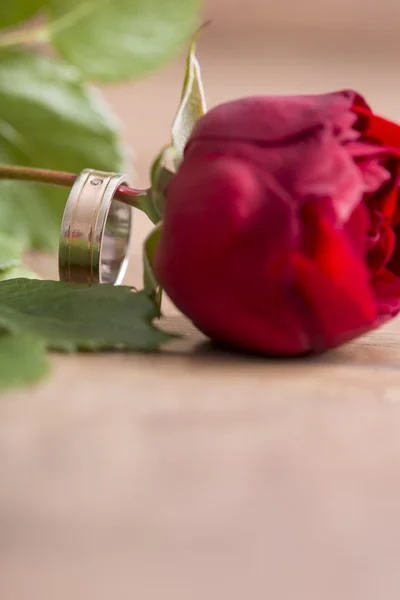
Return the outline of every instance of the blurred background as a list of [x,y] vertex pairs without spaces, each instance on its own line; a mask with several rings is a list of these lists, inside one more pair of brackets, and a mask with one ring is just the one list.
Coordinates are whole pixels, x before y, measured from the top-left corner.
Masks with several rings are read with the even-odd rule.
[[320,2],[313,0],[303,0],[299,3],[295,0],[285,0],[281,2],[260,0],[249,0],[245,3],[237,3],[235,10],[231,0],[205,0],[205,12],[213,18],[223,19],[225,28],[239,28],[247,27],[254,31],[280,28],[300,31],[314,28],[333,33],[336,31],[366,34],[373,33],[392,32],[393,36],[397,36],[398,30],[398,18],[400,14],[400,8],[396,0],[384,0],[380,2],[372,2],[360,0],[324,0]]

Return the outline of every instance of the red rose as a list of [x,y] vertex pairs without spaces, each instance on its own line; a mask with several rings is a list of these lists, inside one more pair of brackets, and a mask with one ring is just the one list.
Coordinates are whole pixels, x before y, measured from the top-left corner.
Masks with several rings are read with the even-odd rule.
[[238,100],[214,108],[199,121],[187,145],[183,162],[167,190],[164,228],[156,258],[156,271],[161,283],[172,300],[200,329],[213,339],[246,349],[284,355],[323,350],[349,340],[381,324],[398,313],[400,309],[400,223],[398,196],[400,153],[400,127],[373,114],[361,97],[353,92],[346,91],[326,95],[290,97],[255,97]]

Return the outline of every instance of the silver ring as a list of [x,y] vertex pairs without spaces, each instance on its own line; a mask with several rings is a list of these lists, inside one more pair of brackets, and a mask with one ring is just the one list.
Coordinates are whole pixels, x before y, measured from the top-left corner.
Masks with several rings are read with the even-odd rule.
[[104,172],[87,169],[79,174],[72,187],[68,197],[63,217],[59,242],[59,274],[60,280],[76,282],[103,283],[117,285],[121,283],[128,265],[132,218],[132,208],[114,199],[115,192],[121,184],[130,185],[128,177],[122,174]]

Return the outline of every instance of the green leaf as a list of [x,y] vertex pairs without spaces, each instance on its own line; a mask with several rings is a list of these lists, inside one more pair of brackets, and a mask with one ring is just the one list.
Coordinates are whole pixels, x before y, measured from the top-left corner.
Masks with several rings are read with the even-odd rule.
[[[0,51],[0,163],[39,167],[66,171],[77,172],[89,167],[101,170],[118,171],[123,169],[123,151],[118,140],[118,128],[114,119],[98,96],[84,86],[75,69],[55,60],[25,51],[18,52]],[[53,248],[57,244],[62,215],[68,191],[46,185],[11,181],[0,181],[0,231],[11,235],[25,244],[38,248]]]
[[175,148],[171,146],[166,146],[161,152],[154,162],[151,169],[151,186],[154,194],[155,204],[160,215],[163,216],[164,210],[165,190],[176,174],[165,166],[168,161],[173,162],[177,156]]
[[3,281],[11,279],[21,278],[36,279],[40,279],[40,276],[34,272],[28,267],[20,263],[15,266],[5,270],[0,271],[0,281]]
[[0,232],[0,277],[2,271],[7,270],[14,268],[20,265],[23,249],[21,242],[17,239],[5,234]]
[[2,0],[0,3],[0,29],[3,28],[14,26],[27,20],[33,16],[46,4],[46,0]]
[[34,336],[22,334],[12,335],[6,333],[0,334],[0,389],[3,390],[22,385],[35,383],[48,373],[50,369],[50,362],[47,355],[45,344],[41,339]]
[[154,193],[152,188],[148,188],[146,195],[138,196],[138,208],[146,214],[153,224],[157,224],[161,219],[162,217],[157,207]]
[[23,279],[13,279],[0,283],[0,325],[11,333],[30,333],[43,339],[48,348],[61,351],[121,349],[128,350],[156,350],[162,342],[169,340],[171,336],[155,328],[151,322],[158,314],[156,304],[143,292],[134,292],[128,287],[104,285],[77,284],[65,282],[43,281]]
[[50,12],[49,34],[51,40],[60,53],[71,63],[79,68],[82,74],[90,80],[115,81],[130,77],[138,77],[148,73],[169,60],[181,48],[196,26],[199,0],[49,0]]
[[149,296],[155,300],[155,301],[160,311],[162,296],[162,290],[157,280],[154,270],[154,260],[155,254],[162,232],[162,222],[160,222],[151,232],[147,237],[144,243],[143,252],[143,264],[144,290]]
[[195,55],[196,42],[198,37],[204,26],[198,30],[194,38],[190,47],[187,59],[186,70],[180,105],[176,116],[172,126],[172,143],[182,157],[188,139],[196,123],[205,113],[207,109],[201,76],[200,67]]
[[11,237],[8,235],[0,232],[0,281],[2,281],[14,278],[22,278],[38,279],[41,278],[28,267],[22,264],[23,245],[20,239]]
[[153,163],[151,170],[151,186],[147,191],[146,196],[140,196],[139,201],[141,210],[146,213],[150,220],[155,224],[159,223],[163,219],[165,196],[165,189],[176,173],[169,170],[165,165],[167,160],[173,160],[176,156],[175,149],[171,146],[166,146],[160,153]]

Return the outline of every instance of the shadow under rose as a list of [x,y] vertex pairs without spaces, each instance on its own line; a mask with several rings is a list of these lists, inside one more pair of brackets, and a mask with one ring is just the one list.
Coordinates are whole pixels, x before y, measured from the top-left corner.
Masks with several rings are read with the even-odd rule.
[[166,344],[163,349],[163,354],[173,355],[186,358],[191,361],[199,361],[217,364],[247,363],[284,366],[319,365],[332,365],[400,369],[400,327],[392,324],[362,337],[357,340],[319,354],[307,354],[290,357],[268,356],[249,352],[223,344],[211,341],[203,334],[188,320],[183,316],[177,315],[163,318],[161,324],[162,328],[180,337]]

